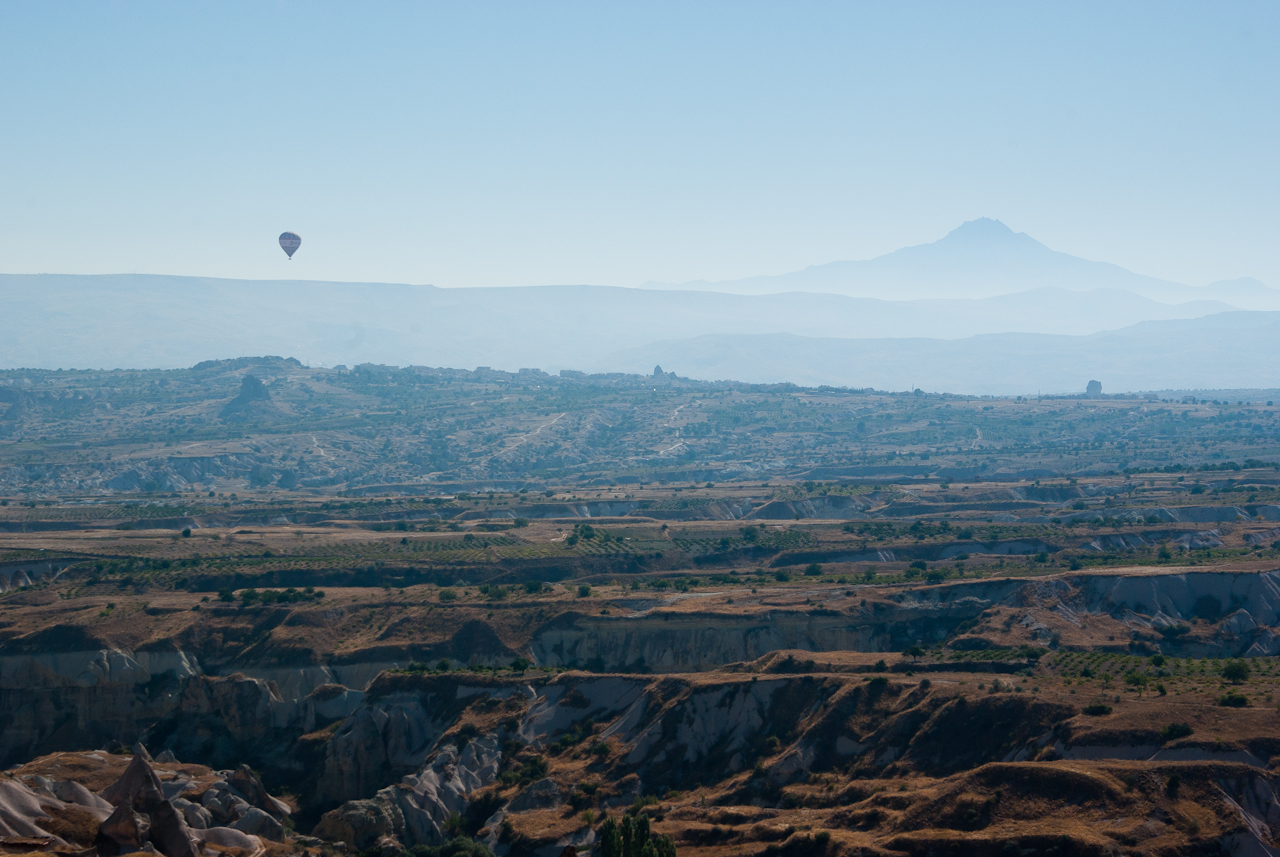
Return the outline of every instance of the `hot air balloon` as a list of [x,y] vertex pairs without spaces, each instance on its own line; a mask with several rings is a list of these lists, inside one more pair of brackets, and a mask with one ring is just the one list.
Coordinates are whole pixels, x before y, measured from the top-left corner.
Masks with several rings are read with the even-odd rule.
[[292,256],[299,248],[301,244],[301,239],[299,235],[293,232],[286,231],[279,236],[279,243],[281,247],[291,260]]

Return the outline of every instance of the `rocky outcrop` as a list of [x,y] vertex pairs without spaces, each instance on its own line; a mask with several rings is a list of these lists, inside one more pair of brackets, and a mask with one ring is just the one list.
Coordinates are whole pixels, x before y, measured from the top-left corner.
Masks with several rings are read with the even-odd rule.
[[143,754],[134,756],[124,773],[117,781],[102,792],[103,799],[115,807],[110,816],[100,825],[97,842],[99,855],[127,854],[150,848],[168,857],[199,857],[193,835],[181,811],[165,798],[161,781]]
[[[535,661],[541,665],[621,671],[640,669],[663,672],[695,671],[755,659],[774,650],[794,649],[813,651],[901,651],[906,645],[946,640],[959,625],[998,605],[1046,609],[1077,623],[1090,614],[1121,616],[1136,629],[1158,629],[1199,618],[1214,622],[1238,611],[1247,613],[1220,627],[1221,654],[1237,655],[1258,644],[1257,652],[1272,652],[1273,629],[1280,625],[1280,572],[1246,573],[1180,572],[1137,575],[1104,574],[1070,575],[1045,580],[989,579],[901,590],[891,600],[846,612],[781,610],[768,613],[670,613],[649,609],[642,615],[618,618],[565,614],[535,632],[528,647]],[[1212,540],[1213,530],[1192,537]]]
[[179,796],[193,789],[193,780],[180,772],[173,780],[162,782],[149,761],[144,748],[140,748],[116,783],[101,791],[101,800],[114,808],[100,826],[97,843],[102,855],[124,854],[150,848],[168,857],[199,857],[199,843],[206,841],[235,843],[230,847],[247,847],[257,850],[261,839],[284,840],[283,819],[290,814],[290,806],[269,795],[258,778],[244,765],[233,771],[219,772],[222,777],[203,790],[198,804]]
[[[1280,571],[1259,573],[1192,572],[1171,574],[1130,575],[1093,575],[1069,578],[1068,582],[1079,589],[1081,605],[1092,612],[1110,613],[1127,606],[1158,619],[1169,621],[1186,621],[1202,616],[1210,598],[1220,613],[1234,607],[1248,611],[1257,624],[1269,626],[1280,624]],[[1205,618],[1217,619],[1216,615]]]
[[256,807],[250,807],[241,813],[239,817],[227,825],[232,829],[262,838],[279,841],[284,839],[284,828],[281,822],[263,810]]
[[313,832],[315,836],[329,840],[343,842],[360,850],[368,849],[385,837],[396,837],[403,834],[405,829],[404,820],[390,790],[381,790],[371,799],[348,801],[340,807],[325,814]]
[[[217,765],[233,764],[245,745],[288,734],[288,741],[349,715],[363,697],[363,691],[331,682],[336,676],[363,687],[381,671],[385,664],[359,664],[339,668],[314,667],[314,682],[301,677],[286,685],[301,697],[284,695],[273,681],[236,674],[224,677],[205,675],[194,655],[180,650],[82,649],[71,632],[60,636],[55,628],[6,642],[0,662],[0,763],[9,764],[49,752],[103,746],[113,740],[129,744],[144,736],[154,746],[171,748],[181,758],[198,759]],[[265,670],[285,674],[288,670]]]
[[496,780],[503,758],[496,735],[468,741],[460,751],[454,744],[444,745],[417,773],[405,777],[399,785],[379,790],[372,799],[351,801],[323,815],[314,835],[346,842],[357,848],[365,848],[387,835],[405,844],[438,844],[449,838],[446,826],[451,815],[466,813],[471,794],[491,784]]
[[62,571],[81,560],[77,558],[51,557],[46,559],[6,562],[0,563],[0,593],[32,585],[37,582],[46,582],[57,578]]
[[301,700],[324,686],[338,685],[356,691],[364,691],[379,674],[386,670],[403,668],[407,662],[377,660],[347,664],[315,664],[291,667],[241,665],[236,671],[245,676],[270,682],[274,686],[276,694],[283,700]]
[[736,499],[702,499],[678,500],[642,509],[632,514],[660,520],[684,521],[703,520],[716,520],[727,521],[738,520],[748,517],[760,504],[761,500],[750,498]]
[[67,842],[59,837],[50,834],[39,825],[50,819],[50,812],[61,810],[67,805],[51,795],[39,794],[24,783],[12,778],[0,778],[0,837],[23,837],[43,840],[51,846],[67,846]]
[[484,695],[505,698],[518,691],[510,686],[468,687],[456,679],[420,680],[410,676],[384,676],[371,688],[370,697],[352,715],[344,720],[327,745],[323,775],[317,784],[316,797],[320,804],[358,799],[370,795],[383,786],[419,771],[434,751],[439,740],[461,711],[477,697]]
[[[182,651],[126,651],[114,649],[103,649],[60,651],[56,641],[26,640],[20,639],[5,645],[5,654],[0,654],[0,688],[92,687],[111,684],[126,685],[145,684],[166,673],[181,680],[201,673],[200,667],[194,658]],[[25,647],[29,652],[13,651]]]
[[560,806],[564,801],[565,796],[563,791],[553,778],[548,777],[537,781],[531,784],[506,805],[504,811],[509,813],[522,812],[541,809],[552,809]]
[[[685,678],[565,675],[537,686],[502,685],[458,689],[485,711],[491,700],[518,690],[529,696],[515,736],[535,752],[544,752],[564,735],[587,736],[610,747],[606,779],[619,784],[609,806],[666,788],[686,789],[721,781],[729,773],[750,769],[758,760],[772,759],[765,773],[778,785],[860,760],[879,769],[896,762],[939,774],[1003,759],[1012,740],[1020,745],[1076,712],[1070,707],[1010,696],[965,702],[952,692],[934,693],[925,687],[824,676],[741,677],[697,682]],[[381,760],[347,757],[347,781],[377,788],[326,813],[314,833],[361,849],[386,840],[406,845],[440,843],[445,837],[445,822],[455,813],[464,818],[477,794],[497,780],[506,762],[502,749],[506,734],[501,729],[462,743],[438,741],[415,772],[396,778]],[[440,729],[441,720],[427,718],[431,706],[406,707],[407,688],[385,696],[375,692],[353,719],[370,724],[418,718],[398,728],[423,734]],[[554,777],[542,777],[513,794],[482,825],[493,832],[511,815],[557,808],[569,798],[564,785]],[[442,698],[442,677],[419,677],[417,698]],[[962,751],[953,746],[956,733],[968,736]],[[334,748],[330,752],[348,754],[350,749]]]
[[136,799],[145,791],[162,794],[161,782],[146,758],[141,755],[135,755],[123,774],[117,781],[102,792],[101,797],[115,808],[127,804],[132,806]]
[[254,418],[264,418],[281,415],[279,411],[271,404],[271,395],[261,380],[252,375],[246,374],[243,378],[239,393],[224,406],[219,413],[219,419],[230,422],[241,422]]
[[122,804],[101,824],[96,844],[99,854],[115,855],[132,853],[141,850],[143,845],[148,841],[150,829],[149,820],[133,810],[130,804]]
[[194,841],[194,837],[183,816],[170,801],[160,801],[151,814],[151,825],[149,833],[149,840],[158,851],[166,857],[198,857],[198,850]]

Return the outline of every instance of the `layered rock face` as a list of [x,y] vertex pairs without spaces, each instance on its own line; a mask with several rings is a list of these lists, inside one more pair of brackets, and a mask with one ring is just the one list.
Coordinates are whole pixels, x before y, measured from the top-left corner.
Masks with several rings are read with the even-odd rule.
[[[773,783],[786,783],[867,755],[883,766],[908,755],[910,738],[886,711],[901,706],[917,719],[947,705],[922,693],[904,696],[902,688],[866,689],[860,679],[746,676],[702,682],[676,678],[569,677],[524,686],[513,682],[469,689],[441,677],[402,677],[372,688],[372,695],[329,746],[323,796],[331,799],[344,789],[350,799],[325,815],[314,832],[363,848],[390,837],[404,844],[438,844],[447,838],[445,824],[452,814],[465,815],[474,797],[527,755],[559,750],[566,734],[608,749],[599,751],[609,779],[622,785],[612,795],[614,803],[627,803],[644,793],[709,784],[747,768],[770,752],[769,736],[800,733],[792,749],[771,764],[766,773]],[[1047,723],[1070,713],[1066,709],[1017,707],[989,719],[999,732],[975,752],[999,759],[1010,725],[1028,740],[1048,728]],[[493,833],[506,816],[560,805],[566,798],[554,781],[536,780],[502,803],[488,807],[481,826]],[[468,738],[458,727],[473,712],[513,702],[522,709],[521,717],[508,717],[491,732]],[[439,708],[415,701],[443,698],[451,687],[467,708],[452,707],[458,720],[441,722]],[[368,747],[407,749],[394,765],[382,748],[369,755]],[[917,762],[938,768],[933,743],[920,742],[930,755]],[[878,727],[863,731],[849,726],[860,716]],[[974,722],[985,717],[975,710]]]
[[[813,606],[742,615],[678,610],[679,600],[627,619],[565,614],[527,633],[538,660],[568,664],[609,657],[654,673],[432,671],[425,666],[380,673],[366,689],[323,683],[298,698],[260,675],[202,675],[196,662],[174,653],[140,659],[123,652],[92,658],[94,683],[74,681],[85,662],[66,653],[10,652],[35,664],[3,674],[16,683],[55,669],[62,683],[42,690],[9,688],[5,740],[109,742],[134,729],[163,752],[153,764],[139,747],[112,781],[93,784],[63,775],[21,774],[13,795],[13,836],[53,835],[69,847],[87,825],[102,857],[148,850],[179,857],[284,838],[291,808],[270,795],[247,761],[275,788],[287,784],[302,829],[357,849],[439,845],[461,831],[510,856],[593,844],[599,830],[582,812],[614,811],[672,794],[703,794],[721,805],[783,811],[832,807],[824,783],[843,782],[848,804],[875,800],[875,791],[857,794],[859,782],[934,782],[941,801],[953,786],[960,819],[971,819],[963,789],[996,789],[1023,777],[1023,765],[1083,765],[1115,813],[1135,801],[1107,765],[1142,764],[1143,775],[1195,781],[1195,801],[1220,808],[1227,793],[1240,818],[1269,828],[1270,759],[1280,755],[1260,689],[1238,710],[1211,705],[1167,737],[1167,709],[1136,712],[1151,699],[1131,698],[1135,713],[1125,724],[1105,723],[1120,689],[1077,692],[1067,669],[1037,672],[1037,659],[1068,654],[1024,645],[1045,632],[1104,623],[1128,669],[1143,667],[1150,652],[1248,652],[1267,644],[1280,607],[1280,574],[1185,573],[1139,575],[1089,574],[869,590],[865,602],[839,588],[840,609]],[[914,639],[943,640],[953,647],[945,655],[878,665],[879,654]],[[905,796],[892,807],[894,837],[929,819]],[[1022,654],[1012,663],[979,664],[964,659],[985,646]],[[830,817],[825,823],[870,829],[871,820]],[[215,770],[193,773],[178,757],[210,762]],[[93,751],[79,756],[107,767],[118,756]],[[1067,788],[1085,774],[1074,768],[1051,788]],[[686,801],[680,812],[706,820],[705,808]],[[1215,826],[1215,836],[1260,836]],[[312,672],[287,687],[310,687]]]
[[[820,606],[748,611],[678,612],[658,598],[637,615],[617,618],[566,613],[526,632],[524,650],[536,664],[551,667],[667,672],[706,670],[755,659],[776,650],[889,652],[950,639],[953,646],[979,648],[1005,644],[1004,639],[966,628],[986,611],[998,608],[1018,612],[1021,641],[1053,646],[1055,638],[1100,617],[1118,623],[1115,628],[1153,651],[1201,656],[1262,656],[1280,653],[1280,572],[1246,573],[1199,572],[1166,574],[1080,574],[1034,581],[994,579],[882,591],[870,601],[833,610]],[[149,733],[152,744],[170,746],[181,756],[227,766],[250,748],[266,753],[357,711],[365,689],[379,672],[408,664],[371,658],[347,663],[282,666],[277,662],[241,664],[233,675],[209,676],[195,654],[174,645],[154,644],[139,650],[89,648],[84,633],[64,627],[6,642],[0,652],[0,762],[11,764],[49,751],[103,746],[113,739],[127,744]],[[457,648],[475,663],[509,663],[508,648],[481,622],[469,622],[454,636],[479,639],[483,645]],[[1200,621],[1195,633],[1180,636],[1171,632]]]
[[537,663],[553,667],[582,666],[602,670],[646,670],[672,672],[707,670],[726,664],[753,660],[775,650],[794,649],[813,651],[897,651],[920,640],[932,642],[945,639],[955,626],[981,612],[990,602],[970,601],[921,609],[911,606],[853,616],[818,609],[802,612],[792,610],[745,616],[685,614],[660,614],[640,618],[612,620],[585,617],[544,630],[533,639],[530,649]]
[[[366,682],[357,689],[337,684],[316,684],[298,677],[286,686],[296,695],[285,695],[275,682],[238,673],[224,677],[202,675],[198,660],[182,652],[157,653],[101,650],[0,656],[0,760],[9,765],[51,751],[105,746],[109,741],[133,742],[155,729],[152,741],[168,742],[182,757],[230,763],[245,745],[284,735],[290,740],[348,715],[360,702]],[[355,681],[378,675],[379,668],[343,671]],[[219,759],[209,754],[220,741],[225,745]],[[319,676],[331,675],[330,671],[317,669]]]
[[[510,824],[546,825],[555,835],[540,848],[551,854],[570,844],[590,846],[598,832],[588,824],[552,825],[549,820],[574,817],[566,805],[584,798],[566,777],[589,778],[600,784],[589,803],[605,810],[629,805],[642,796],[708,789],[723,806],[774,806],[791,786],[821,796],[819,784],[852,769],[870,781],[912,773],[938,779],[943,794],[1004,783],[1037,776],[1048,791],[1077,788],[1072,778],[1096,777],[1111,801],[1133,800],[1109,783],[1132,774],[1096,767],[1136,760],[1200,783],[1215,795],[1234,787],[1231,807],[1251,827],[1240,834],[1248,843],[1266,842],[1280,818],[1274,779],[1260,757],[1276,747],[1263,724],[1237,745],[1186,737],[1174,744],[1148,746],[1149,729],[1096,728],[1072,703],[1024,694],[970,695],[949,678],[942,686],[861,676],[776,675],[764,673],[699,678],[566,675],[525,684],[516,679],[470,688],[444,676],[390,676],[376,684],[351,723],[377,724],[377,733],[360,732],[371,744],[408,750],[393,764],[384,750],[362,757],[352,740],[330,742],[325,778],[340,774],[350,798],[323,816],[313,833],[357,848],[438,845],[463,826],[499,853],[518,853]],[[1042,775],[1016,765],[1033,758],[1088,760],[1089,772],[1045,768]],[[899,831],[937,825],[922,806],[903,817]],[[448,722],[438,704],[413,704],[449,698],[465,702]],[[874,820],[842,819],[834,823],[876,826]],[[915,798],[902,797],[900,809],[914,805]]]

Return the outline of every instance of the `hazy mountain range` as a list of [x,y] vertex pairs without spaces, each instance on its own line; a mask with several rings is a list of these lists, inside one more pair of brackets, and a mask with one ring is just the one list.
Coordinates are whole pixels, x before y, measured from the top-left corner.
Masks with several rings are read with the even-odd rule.
[[1195,287],[1140,275],[1109,263],[1088,260],[1052,250],[1024,233],[1016,233],[999,221],[983,218],[965,223],[936,242],[904,248],[870,260],[833,262],[790,273],[719,282],[645,283],[646,288],[718,291],[739,294],[764,294],[800,291],[907,300],[953,298],[981,298],[1045,288],[1085,291],[1104,289],[1129,292],[1160,302],[1221,301],[1243,309],[1280,310],[1280,292],[1248,277]]
[[912,338],[886,339],[843,339],[772,335],[714,335],[659,343],[611,354],[608,365],[637,373],[658,361],[694,378],[745,380],[766,383],[849,386],[854,378],[876,389],[985,394],[1082,392],[1088,379],[1103,379],[1104,392],[1193,389],[1274,389],[1280,387],[1280,355],[1273,346],[1280,336],[1280,312],[1231,312],[1196,319],[1142,323],[1118,330],[1083,336],[1035,334],[994,334],[955,340]]
[[[272,353],[322,365],[368,363],[650,372],[655,363],[692,377],[981,392],[1068,391],[1097,376],[1109,390],[1191,387],[1276,386],[1267,354],[1255,341],[1275,323],[1270,313],[1238,311],[1280,309],[1280,293],[1250,279],[1192,288],[1058,253],[992,220],[968,222],[939,241],[863,262],[838,262],[791,274],[723,283],[635,289],[586,285],[456,289],[398,284],[236,280],[148,275],[0,275],[0,367],[181,367],[208,359]],[[884,293],[911,299],[885,300]]]

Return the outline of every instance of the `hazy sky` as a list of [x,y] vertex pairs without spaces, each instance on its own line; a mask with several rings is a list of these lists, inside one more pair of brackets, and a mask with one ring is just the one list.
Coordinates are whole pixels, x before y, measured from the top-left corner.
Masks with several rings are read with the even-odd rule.
[[[1064,251],[1193,284],[1250,274],[1280,288],[1280,3],[711,3],[220,3],[0,2],[0,272],[129,272],[397,281],[453,286],[723,279],[874,255],[939,237],[962,221],[988,215]],[[285,228],[303,235],[303,248],[290,263],[274,242]]]

